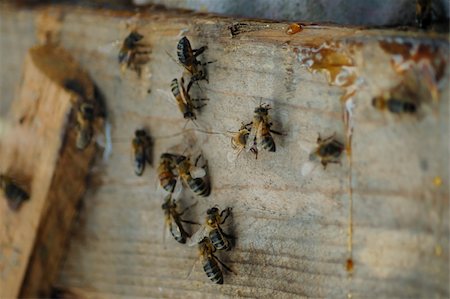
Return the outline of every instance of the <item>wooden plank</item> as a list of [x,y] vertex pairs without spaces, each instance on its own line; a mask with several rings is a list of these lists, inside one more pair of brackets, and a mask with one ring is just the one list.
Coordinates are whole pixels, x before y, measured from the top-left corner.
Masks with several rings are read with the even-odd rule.
[[[73,61],[63,50],[50,46],[40,46],[32,48],[25,61],[23,81],[19,97],[12,105],[8,120],[2,120],[2,137],[0,143],[1,170],[19,181],[23,179],[32,197],[16,211],[10,209],[2,191],[0,207],[1,230],[0,237],[1,282],[0,289],[2,298],[17,298],[22,287],[21,297],[35,297],[49,294],[52,283],[59,268],[60,259],[65,249],[69,229],[80,199],[85,190],[87,173],[96,149],[93,145],[82,152],[75,148],[76,131],[72,130],[66,134],[67,129],[74,126],[69,117],[72,107],[78,96],[63,87],[63,80],[70,78],[86,78],[86,74],[82,75]],[[83,83],[87,90],[93,89],[92,82]],[[71,174],[66,172],[71,168]]]
[[[449,134],[448,37],[434,34],[310,25],[296,35],[285,34],[288,24],[238,20],[170,11],[146,11],[136,16],[131,13],[59,7],[49,7],[33,11],[34,18],[51,10],[61,13],[60,41],[90,73],[108,100],[109,114],[112,125],[113,151],[107,163],[100,165],[95,185],[88,193],[65,261],[55,286],[62,289],[76,289],[82,296],[96,298],[129,297],[207,298],[246,297],[378,297],[448,297],[449,227],[448,217],[449,175]],[[197,256],[196,249],[183,246],[168,238],[166,246],[162,244],[163,216],[161,209],[163,195],[157,189],[157,173],[149,168],[142,177],[134,177],[130,154],[130,140],[135,129],[146,126],[155,137],[180,132],[185,123],[176,108],[166,101],[170,80],[181,75],[182,69],[168,58],[166,51],[175,57],[180,32],[186,34],[195,47],[209,45],[203,61],[217,61],[208,66],[210,84],[200,83],[203,93],[194,86],[196,94],[208,97],[209,101],[198,118],[200,124],[215,131],[237,130],[241,122],[250,121],[253,110],[261,100],[272,103],[275,128],[287,133],[286,137],[276,137],[277,150],[276,154],[262,153],[256,161],[251,155],[242,155],[236,163],[228,163],[229,139],[219,135],[195,135],[209,163],[213,187],[211,197],[201,200],[187,218],[201,221],[207,208],[217,204],[221,207],[233,206],[234,214],[230,228],[238,238],[235,249],[219,255],[237,274],[226,274],[223,287],[209,283],[199,264],[188,280],[186,276]],[[124,38],[129,32],[126,22],[134,23],[153,51],[141,77],[130,71],[121,73],[117,61],[117,50],[110,51],[104,46]],[[397,116],[372,108],[372,98],[399,85],[410,86],[423,104],[417,116]],[[325,171],[319,166],[306,176],[309,154],[319,133],[326,137],[334,132],[342,140],[348,141],[349,150],[341,165],[329,165]],[[183,136],[177,138],[155,139],[155,157],[175,145],[185,143]],[[238,22],[244,24],[240,33],[232,38],[228,27]],[[344,106],[352,103],[354,107],[350,120]],[[186,191],[185,203],[194,201]],[[353,260],[353,269],[348,268],[348,259]]]

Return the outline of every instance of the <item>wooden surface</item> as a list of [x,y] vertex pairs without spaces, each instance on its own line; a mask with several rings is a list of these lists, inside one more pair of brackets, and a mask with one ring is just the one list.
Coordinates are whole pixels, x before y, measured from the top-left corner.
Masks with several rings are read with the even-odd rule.
[[[94,173],[95,183],[86,195],[78,223],[74,229],[69,250],[55,285],[83,297],[100,298],[160,297],[173,298],[247,297],[408,298],[445,298],[449,296],[449,204],[449,108],[448,62],[444,53],[448,53],[448,37],[430,34],[307,25],[298,35],[286,35],[287,24],[264,23],[236,20],[247,24],[240,34],[232,38],[228,29],[234,20],[176,12],[146,12],[137,17],[131,14],[59,7],[22,12],[2,7],[1,16],[7,15],[3,35],[8,37],[19,30],[24,42],[36,38],[27,30],[15,27],[14,21],[26,14],[32,28],[42,26],[37,20],[43,15],[56,14],[60,23],[58,34],[60,43],[72,53],[88,71],[105,96],[112,129],[113,153],[105,163],[98,164]],[[221,135],[197,135],[197,141],[209,163],[213,188],[210,198],[194,200],[188,191],[184,199],[186,203],[198,200],[198,206],[186,217],[202,222],[206,209],[214,205],[233,207],[234,215],[231,226],[224,228],[238,237],[235,249],[219,256],[238,274],[225,276],[225,285],[217,286],[209,282],[198,264],[188,280],[187,275],[197,257],[196,249],[183,246],[168,238],[165,247],[162,242],[163,227],[162,192],[158,191],[155,170],[149,167],[141,178],[134,176],[130,153],[130,140],[135,129],[145,125],[154,137],[180,132],[185,123],[176,109],[168,100],[170,80],[181,75],[182,69],[168,57],[166,51],[175,57],[181,31],[187,35],[195,47],[208,45],[203,61],[217,61],[209,66],[209,84],[199,83],[209,101],[197,119],[202,126],[215,131],[237,130],[242,122],[248,122],[260,100],[271,103],[275,129],[286,133],[287,137],[276,137],[277,153],[261,153],[257,161],[250,155],[242,155],[235,164],[227,161],[231,140]],[[121,73],[117,61],[118,49],[105,46],[128,35],[126,22],[139,20],[137,28],[152,49],[149,62],[140,79],[134,72]],[[418,116],[394,116],[371,107],[371,98],[413,78],[417,78],[414,91],[423,103]],[[313,149],[318,132],[326,137],[334,132],[342,141],[351,140],[349,155],[344,155],[342,165],[329,165],[326,170],[316,166],[307,176],[309,150]],[[177,138],[155,139],[155,156],[185,141],[181,136]],[[321,64],[312,49],[318,49],[326,41],[330,51],[318,51],[325,57]],[[351,118],[345,117],[344,103],[355,105]],[[442,59],[430,67],[426,55]],[[426,50],[414,55],[417,44],[423,44]],[[349,258],[353,261],[354,270],[348,271],[346,265]],[[11,59],[20,65],[22,57],[14,55]],[[1,48],[10,47],[14,39]],[[9,74],[2,70],[2,79]],[[396,63],[403,58],[407,63]]]
[[[62,88],[61,73],[72,78],[76,69],[69,57],[64,57],[56,62],[55,54],[65,54],[61,51],[51,52],[54,47],[36,47],[30,51],[23,66],[24,74],[19,96],[12,104],[8,119],[2,119],[0,153],[2,172],[12,176],[19,181],[24,180],[31,197],[17,212],[9,209],[2,192],[0,203],[0,255],[1,267],[0,292],[1,298],[9,298],[20,297],[36,297],[48,296],[60,265],[61,257],[67,247],[68,233],[80,199],[86,188],[86,176],[95,152],[95,146],[90,147],[82,153],[75,148],[75,131],[71,130],[66,136],[66,130],[74,126],[68,121],[76,96]],[[56,72],[52,63],[58,63]],[[67,173],[67,169],[72,169],[71,174]]]

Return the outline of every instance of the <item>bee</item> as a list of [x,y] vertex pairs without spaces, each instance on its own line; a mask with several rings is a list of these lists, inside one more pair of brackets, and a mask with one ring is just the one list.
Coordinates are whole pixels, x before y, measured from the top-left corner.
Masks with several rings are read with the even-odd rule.
[[272,136],[271,133],[282,135],[282,133],[275,131],[271,129],[272,124],[269,117],[268,112],[271,109],[269,105],[265,105],[261,104],[254,110],[254,114],[253,121],[247,125],[252,127],[249,135],[247,139],[247,151],[254,151],[256,154],[256,159],[258,152],[264,149],[270,152],[276,152],[276,145]]
[[316,160],[317,157],[319,157],[325,170],[328,163],[341,163],[339,159],[345,147],[342,143],[335,139],[335,134],[327,138],[322,140],[320,133],[317,140],[318,148],[312,152],[309,157],[309,160],[312,161]]
[[226,220],[231,214],[231,208],[227,208],[219,213],[219,210],[216,206],[207,210],[206,222],[189,240],[188,245],[191,246],[198,243],[200,241],[205,237],[209,238],[209,239],[216,250],[224,250],[229,251],[232,246],[232,242],[235,238],[225,233],[222,229],[220,225],[224,224]]
[[192,49],[190,42],[186,37],[182,37],[179,41],[177,45],[177,54],[179,61],[186,70],[191,74],[191,78],[188,84],[187,89],[188,93],[193,83],[202,80],[206,80],[208,83],[206,68],[205,70],[204,66],[212,62],[202,63],[197,60],[197,56],[203,53],[207,48],[207,46],[204,46],[198,49]]
[[199,249],[199,253],[201,261],[202,261],[203,269],[209,279],[214,283],[219,284],[223,284],[224,280],[223,276],[223,272],[221,266],[229,272],[234,273],[231,269],[222,262],[219,258],[214,255],[216,249],[208,238],[203,238],[198,244]]
[[191,99],[189,95],[184,86],[184,80],[185,79],[181,78],[179,83],[177,79],[173,79],[171,83],[171,87],[172,93],[175,98],[180,111],[185,119],[191,120],[195,120],[196,116],[193,110],[196,109],[200,109],[207,104],[201,103],[207,99]]
[[383,96],[377,96],[372,99],[372,106],[377,109],[382,110],[386,109],[392,113],[397,114],[413,114],[417,112],[418,108],[416,103],[412,101],[403,100],[396,98],[392,97],[386,98]]
[[158,168],[158,175],[161,186],[167,191],[171,193],[173,192],[177,183],[177,177],[174,172],[176,165],[175,163],[177,155],[172,154],[168,153],[163,153],[160,158],[160,162]]
[[143,129],[135,130],[135,136],[132,141],[132,146],[134,154],[134,169],[136,175],[140,176],[144,173],[146,163],[152,165],[152,140]]
[[[148,57],[143,59],[141,55],[146,55],[150,52],[143,49],[147,46],[139,42],[143,39],[143,36],[136,31],[132,31],[124,40],[118,55],[118,62],[123,68],[127,68],[132,69],[136,71],[140,74],[140,66],[148,62]],[[139,54],[141,57],[138,59]]]
[[77,130],[76,143],[76,147],[81,150],[85,149],[89,144],[92,138],[93,133],[93,129],[92,127],[94,119],[94,105],[88,101],[84,101],[80,103],[76,113]]
[[4,193],[5,198],[8,200],[8,204],[12,210],[18,210],[23,202],[29,199],[29,194],[23,189],[14,182],[13,179],[5,175],[1,174],[0,177],[0,189],[2,189]]
[[[236,159],[245,148],[247,144],[248,138],[250,134],[249,125],[246,125],[242,124],[242,125],[238,132],[235,132],[235,133],[231,135],[231,145],[232,149],[236,152],[234,154],[228,155],[228,159],[230,162]],[[252,151],[257,157],[257,149],[253,147],[249,150]]]
[[210,195],[211,188],[209,180],[206,175],[206,164],[202,167],[196,167],[202,155],[198,156],[194,164],[190,163],[190,158],[182,155],[179,155],[176,160],[177,170],[179,175],[182,180],[189,188],[194,193],[199,196],[206,197]]
[[181,217],[188,209],[192,207],[192,206],[186,208],[181,212],[177,212],[177,206],[175,202],[172,197],[172,194],[168,194],[165,199],[162,208],[164,210],[165,218],[165,226],[169,226],[170,232],[176,241],[182,244],[185,244],[190,235],[185,231],[183,227],[182,222],[192,224],[197,224],[197,223],[190,221],[182,219]]

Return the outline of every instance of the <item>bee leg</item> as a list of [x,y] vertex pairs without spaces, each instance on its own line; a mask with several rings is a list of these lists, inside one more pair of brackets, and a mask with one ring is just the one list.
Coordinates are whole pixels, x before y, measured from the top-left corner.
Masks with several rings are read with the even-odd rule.
[[202,54],[207,48],[207,46],[203,46],[203,47],[196,49],[191,50],[193,51],[194,58],[195,57],[196,57]]
[[213,63],[217,62],[217,60],[213,60],[215,61],[210,61],[200,64],[203,66]]
[[318,142],[319,144],[319,137],[320,139],[320,143],[326,143],[334,139],[336,134],[336,133],[335,131],[332,135],[322,140],[320,137],[320,136],[319,134]]
[[235,273],[232,269],[222,262],[219,258],[214,255],[212,255],[213,258],[218,262],[219,262],[222,267],[224,267],[227,271],[232,273],[235,274]]
[[192,221],[181,219],[180,220],[181,222],[195,225],[201,225],[199,223]]
[[196,109],[200,109],[205,106],[208,104],[202,103],[202,102],[210,100],[208,99],[191,99],[192,102],[196,104],[192,106],[194,107],[192,108]]
[[220,214],[221,219],[226,212],[226,215],[220,224],[223,224],[226,220],[231,214],[231,212],[232,208],[228,208],[224,209]]
[[285,135],[282,133],[277,131],[271,130],[269,131],[272,133],[278,135]]

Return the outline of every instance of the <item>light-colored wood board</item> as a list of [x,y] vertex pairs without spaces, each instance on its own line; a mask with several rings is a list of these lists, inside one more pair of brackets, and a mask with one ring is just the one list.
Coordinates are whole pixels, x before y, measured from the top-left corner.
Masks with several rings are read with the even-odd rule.
[[[124,38],[128,32],[125,24],[134,14],[77,9],[51,8],[62,11],[60,41],[89,72],[107,99],[109,120],[112,124],[113,151],[111,157],[92,174],[99,179],[86,196],[78,224],[73,233],[71,246],[57,283],[57,287],[82,290],[82,296],[100,298],[121,297],[182,297],[187,298],[232,297],[347,297],[448,297],[448,237],[449,155],[448,66],[440,86],[439,100],[426,103],[421,117],[397,117],[375,110],[370,104],[373,96],[398,84],[402,78],[392,69],[391,55],[381,48],[379,41],[394,37],[414,43],[433,44],[444,53],[449,50],[446,37],[415,33],[321,26],[306,27],[301,33],[291,36],[285,34],[286,24],[254,22],[171,12],[142,12],[138,30],[152,49],[149,65],[140,79],[132,72],[121,73],[117,61],[118,49],[109,50],[108,44]],[[186,123],[168,100],[170,80],[181,75],[182,69],[168,57],[166,51],[175,57],[180,32],[185,30],[194,47],[209,45],[203,61],[217,61],[209,66],[209,84],[199,83],[210,100],[199,116],[200,123],[215,131],[237,130],[241,122],[250,121],[254,107],[258,105],[261,98],[273,104],[274,128],[287,133],[287,137],[275,137],[278,145],[276,154],[262,153],[258,160],[243,154],[235,164],[226,161],[231,142],[226,137],[198,135],[199,144],[209,162],[213,187],[211,197],[202,200],[188,217],[200,221],[206,209],[212,205],[233,206],[234,214],[231,229],[238,238],[236,248],[219,256],[238,273],[225,275],[225,286],[210,284],[198,264],[189,279],[185,279],[197,256],[195,248],[186,248],[167,237],[166,249],[162,244],[163,218],[161,207],[163,195],[158,191],[155,170],[148,168],[142,178],[134,176],[130,154],[130,141],[135,128],[147,126],[152,135],[161,136],[178,132]],[[342,165],[330,165],[325,171],[319,166],[305,178],[301,173],[319,132],[325,136],[334,132],[345,141],[346,129],[342,114],[342,88],[329,84],[324,73],[310,73],[298,57],[301,50],[317,47],[331,39],[345,41],[341,47],[353,49],[354,72],[363,80],[353,98],[355,104],[351,171],[348,157],[344,155]],[[349,212],[349,173],[352,178],[353,202],[353,273],[347,272]],[[254,30],[231,38],[227,27],[237,21],[251,23]],[[181,138],[155,140],[155,157],[169,148],[183,142]],[[432,183],[439,176],[443,182],[440,187]],[[33,12],[36,17],[46,9]]]
[[[64,51],[50,46],[32,48],[26,58],[23,66],[24,74],[19,96],[12,104],[8,119],[1,119],[1,139],[0,146],[1,172],[24,184],[31,197],[17,210],[10,209],[2,193],[0,207],[0,243],[1,277],[0,294],[2,298],[49,296],[60,262],[65,250],[71,225],[77,206],[86,187],[86,177],[97,147],[92,145],[82,152],[75,148],[75,129],[66,134],[67,129],[73,128],[73,123],[69,122],[69,116],[77,96],[65,89],[61,80],[68,78],[76,78],[78,69],[71,58],[64,55]],[[53,71],[55,67],[53,60],[57,65],[58,72]],[[67,175],[67,169],[72,169],[71,173]],[[92,92],[94,87],[91,82]]]

